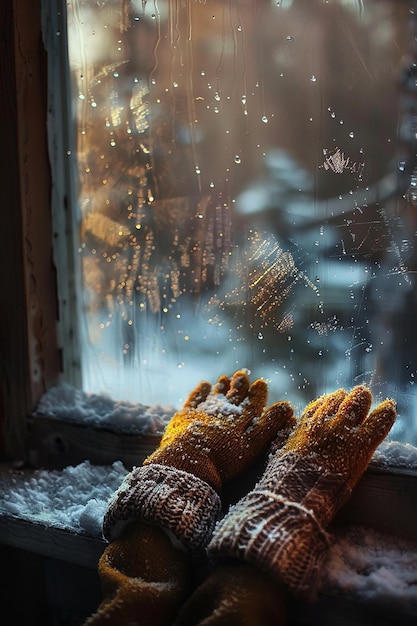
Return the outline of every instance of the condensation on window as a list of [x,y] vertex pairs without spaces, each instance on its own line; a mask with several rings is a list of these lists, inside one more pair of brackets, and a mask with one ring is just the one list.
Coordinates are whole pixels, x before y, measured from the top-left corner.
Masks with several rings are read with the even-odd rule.
[[342,386],[370,385],[376,402],[388,396],[397,399],[400,417],[393,431],[394,438],[416,443],[417,293],[415,289],[417,206],[416,27],[413,2],[378,0],[204,0],[70,0],[67,5],[74,138],[77,146],[78,258],[83,281],[83,380],[85,389],[139,402],[179,405],[197,382],[244,368],[269,382],[269,402],[287,398],[298,408],[315,397]]

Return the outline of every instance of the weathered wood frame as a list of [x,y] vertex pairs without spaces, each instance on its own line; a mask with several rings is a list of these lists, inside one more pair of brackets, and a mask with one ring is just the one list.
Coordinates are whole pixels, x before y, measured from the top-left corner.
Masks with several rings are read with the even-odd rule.
[[6,0],[0,4],[0,85],[2,97],[0,101],[1,155],[0,177],[2,193],[2,244],[0,248],[1,293],[0,308],[1,379],[0,396],[0,450],[3,457],[16,459],[24,456],[25,418],[46,388],[57,380],[60,370],[60,355],[56,336],[57,309],[55,268],[52,260],[51,179],[48,154],[46,117],[47,107],[47,61],[41,34],[41,0]]

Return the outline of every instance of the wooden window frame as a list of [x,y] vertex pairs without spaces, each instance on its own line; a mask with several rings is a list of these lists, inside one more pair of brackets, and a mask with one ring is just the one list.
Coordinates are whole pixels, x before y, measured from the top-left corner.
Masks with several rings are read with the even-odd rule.
[[0,175],[3,203],[2,217],[3,239],[0,255],[1,289],[0,337],[2,370],[0,394],[0,452],[3,459],[24,459],[26,418],[44,391],[58,380],[61,370],[57,333],[58,310],[56,292],[56,278],[52,252],[51,197],[51,175],[49,163],[46,117],[47,109],[47,58],[41,39],[41,0],[6,0],[0,4],[0,85],[2,96],[0,104],[0,122],[2,141],[0,145],[1,161]]

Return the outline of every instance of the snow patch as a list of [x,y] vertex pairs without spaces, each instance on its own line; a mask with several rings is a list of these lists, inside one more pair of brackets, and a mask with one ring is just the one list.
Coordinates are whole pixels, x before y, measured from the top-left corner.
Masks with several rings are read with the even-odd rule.
[[198,405],[197,410],[204,412],[209,415],[214,416],[220,415],[223,416],[236,416],[241,414],[244,406],[246,405],[245,401],[238,405],[232,403],[222,394],[218,393],[214,393],[208,395],[205,401],[204,401]]
[[329,552],[324,570],[323,589],[328,592],[349,596],[363,602],[388,607],[392,610],[398,610],[417,617],[417,543],[377,532],[370,529],[357,526],[334,530],[334,540]]
[[403,443],[396,441],[390,441],[384,440],[379,446],[375,452],[372,460],[373,464],[385,467],[396,467],[406,469],[417,469],[417,447],[407,443]]
[[47,391],[41,398],[35,410],[35,414],[54,418],[65,421],[78,422],[100,428],[109,428],[119,432],[130,434],[141,434],[162,433],[176,410],[174,407],[156,405],[152,407],[139,403],[133,403],[125,401],[116,401],[104,394],[89,394],[66,383],[61,383]]
[[95,466],[86,461],[76,466],[69,466],[61,471],[37,470],[29,474],[23,471],[15,470],[0,473],[0,514],[15,517],[36,523],[86,534],[96,538],[102,536],[102,522],[107,503],[124,478],[128,471],[119,460],[111,466]]

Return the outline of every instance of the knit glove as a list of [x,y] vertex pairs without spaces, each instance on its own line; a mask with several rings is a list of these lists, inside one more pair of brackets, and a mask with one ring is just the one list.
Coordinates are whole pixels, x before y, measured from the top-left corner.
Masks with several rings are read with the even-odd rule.
[[218,493],[223,483],[238,476],[265,451],[280,429],[287,433],[294,420],[292,408],[287,402],[276,403],[266,410],[267,386],[263,380],[257,380],[251,385],[246,372],[238,371],[230,378],[222,375],[213,389],[209,383],[203,381],[191,392],[182,410],[175,414],[168,425],[157,450],[144,461],[142,467],[133,469],[127,476],[111,500],[104,518],[103,529],[104,536],[111,541],[118,537],[126,526],[133,520],[140,520],[159,525],[185,550],[196,557],[202,556],[220,513],[221,505]]
[[309,600],[315,597],[320,578],[318,574],[327,550],[329,539],[326,529],[337,511],[346,501],[369,463],[376,448],[388,433],[396,418],[396,407],[393,400],[385,400],[368,415],[372,400],[371,392],[365,386],[357,386],[349,393],[341,389],[329,395],[322,396],[307,406],[296,428],[283,447],[271,455],[263,476],[253,489],[235,505],[218,525],[207,550],[214,559],[229,557],[241,559],[256,565],[287,585],[297,594]]
[[101,583],[102,601],[95,613],[88,618],[83,626],[132,626],[140,623],[140,626],[165,626],[172,623],[180,607],[189,594],[190,584],[190,560],[184,552],[175,549],[164,531],[156,526],[140,522],[133,522],[124,532],[122,537],[107,545],[99,561],[98,570]]

